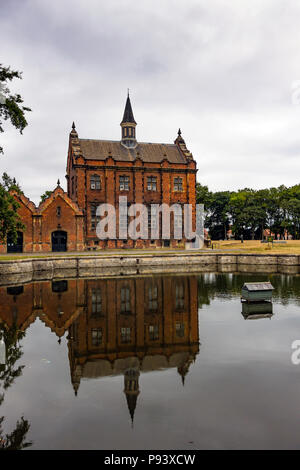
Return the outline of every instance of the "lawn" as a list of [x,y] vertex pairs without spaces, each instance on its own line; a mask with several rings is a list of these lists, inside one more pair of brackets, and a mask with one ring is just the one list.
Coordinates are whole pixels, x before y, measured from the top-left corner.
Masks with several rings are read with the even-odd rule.
[[289,240],[284,243],[280,244],[274,243],[272,247],[272,243],[263,243],[259,240],[247,240],[243,243],[239,240],[228,240],[226,241],[213,241],[214,249],[224,251],[228,251],[246,253],[255,253],[268,254],[272,253],[277,254],[300,254],[300,240]]

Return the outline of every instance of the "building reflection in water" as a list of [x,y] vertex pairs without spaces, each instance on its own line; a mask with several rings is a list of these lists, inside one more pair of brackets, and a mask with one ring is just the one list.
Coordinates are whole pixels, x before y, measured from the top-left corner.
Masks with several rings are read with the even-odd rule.
[[140,392],[139,383],[140,373],[176,367],[183,385],[191,363],[195,360],[199,347],[197,300],[197,276],[163,276],[131,278],[86,280],[80,279],[39,282],[13,287],[0,287],[0,321],[6,330],[15,325],[20,332],[25,330],[38,318],[58,336],[58,343],[67,332],[68,349],[71,380],[74,391],[77,396],[81,379],[92,379],[123,374],[124,378],[124,392],[132,421]]

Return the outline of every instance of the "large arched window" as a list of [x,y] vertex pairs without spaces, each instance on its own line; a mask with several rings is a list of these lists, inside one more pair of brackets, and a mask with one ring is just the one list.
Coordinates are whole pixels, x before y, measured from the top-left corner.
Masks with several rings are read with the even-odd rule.
[[90,188],[93,190],[100,190],[101,188],[101,183],[100,176],[95,174],[93,175],[91,175],[90,182]]

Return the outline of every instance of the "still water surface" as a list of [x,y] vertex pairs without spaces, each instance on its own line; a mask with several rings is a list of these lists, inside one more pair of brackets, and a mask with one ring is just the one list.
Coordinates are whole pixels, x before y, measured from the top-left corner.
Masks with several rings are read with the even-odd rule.
[[[0,334],[6,345],[5,365],[0,365],[0,435],[3,446],[34,449],[183,449],[300,448],[300,365],[293,365],[291,359],[293,341],[300,338],[300,277],[295,275],[202,274],[189,276],[167,276],[109,279],[78,279],[38,282],[0,289]],[[272,307],[259,305],[252,310],[241,305],[240,295],[243,282],[270,280],[275,288]],[[6,436],[16,430],[15,436],[7,440]]]

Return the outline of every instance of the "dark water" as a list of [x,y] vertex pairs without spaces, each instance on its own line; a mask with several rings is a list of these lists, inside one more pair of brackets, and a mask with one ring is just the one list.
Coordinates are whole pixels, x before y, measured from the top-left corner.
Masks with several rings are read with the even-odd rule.
[[[293,341],[300,338],[300,277],[287,275],[202,274],[198,276],[167,276],[90,280],[82,279],[53,282],[39,282],[0,289],[0,311],[1,333],[6,345],[6,364],[0,367],[0,414],[2,446],[18,448],[45,449],[181,449],[300,448],[300,365],[293,365],[291,359]],[[270,280],[275,288],[273,306],[242,307],[240,299],[241,287],[245,281],[261,281]]]

